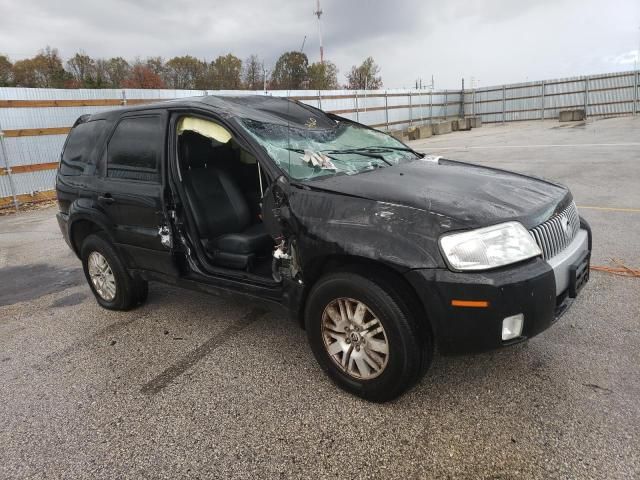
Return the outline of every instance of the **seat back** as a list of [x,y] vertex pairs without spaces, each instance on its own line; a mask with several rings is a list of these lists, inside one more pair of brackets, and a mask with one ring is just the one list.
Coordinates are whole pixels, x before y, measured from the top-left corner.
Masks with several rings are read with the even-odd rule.
[[239,233],[249,226],[251,218],[249,208],[240,189],[229,173],[225,169],[217,167],[217,159],[221,159],[231,151],[230,146],[224,145],[213,147],[211,141],[206,137],[187,131],[180,135],[180,147],[183,182],[188,202],[199,233],[202,239],[213,239],[225,233]]

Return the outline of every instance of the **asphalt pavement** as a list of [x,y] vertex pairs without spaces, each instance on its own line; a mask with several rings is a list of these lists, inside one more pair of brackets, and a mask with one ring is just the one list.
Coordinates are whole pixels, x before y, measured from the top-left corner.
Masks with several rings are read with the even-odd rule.
[[[640,279],[595,272],[572,309],[552,328],[524,344],[484,354],[452,357],[436,356],[432,368],[418,386],[398,400],[383,405],[368,403],[339,390],[320,372],[306,342],[305,334],[280,311],[234,297],[211,296],[152,283],[148,303],[131,312],[112,312],[99,308],[83,278],[79,262],[63,241],[55,219],[55,206],[0,218],[0,478],[492,478],[570,478],[619,479],[640,478]],[[581,214],[591,223],[594,235],[593,265],[613,265],[613,260],[640,269],[640,117],[570,124],[549,121],[492,126],[411,142],[412,147],[436,155],[520,171],[557,180],[571,187]]]

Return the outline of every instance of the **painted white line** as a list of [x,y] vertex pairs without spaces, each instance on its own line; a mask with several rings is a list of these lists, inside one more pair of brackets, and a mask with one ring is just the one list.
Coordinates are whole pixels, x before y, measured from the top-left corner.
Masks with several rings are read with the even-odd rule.
[[582,205],[577,207],[579,209],[589,209],[605,211],[629,212],[640,213],[640,209],[636,208],[628,208],[610,207],[588,206],[584,206]]
[[440,147],[432,147],[428,145],[420,146],[427,150],[459,150],[482,149],[498,149],[521,148],[563,148],[568,147],[572,148],[579,147],[613,147],[640,146],[640,142],[630,142],[628,143],[612,143],[592,144],[594,143],[586,144],[552,144],[530,145],[499,145],[477,146]]

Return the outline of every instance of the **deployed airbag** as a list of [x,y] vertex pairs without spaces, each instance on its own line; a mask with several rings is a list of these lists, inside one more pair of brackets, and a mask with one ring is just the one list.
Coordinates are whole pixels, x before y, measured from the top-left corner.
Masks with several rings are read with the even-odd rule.
[[186,131],[192,131],[223,144],[228,142],[232,137],[231,133],[224,127],[214,122],[194,117],[184,117],[179,120],[177,131],[179,135]]

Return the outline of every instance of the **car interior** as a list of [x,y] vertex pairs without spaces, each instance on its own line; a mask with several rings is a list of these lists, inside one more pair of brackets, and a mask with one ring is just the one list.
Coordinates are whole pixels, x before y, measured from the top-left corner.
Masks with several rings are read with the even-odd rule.
[[210,262],[215,266],[240,270],[267,277],[271,277],[271,264],[274,242],[271,236],[267,233],[261,218],[262,187],[266,188],[266,180],[255,157],[239,145],[228,131],[216,123],[193,117],[183,117],[178,123],[178,165],[188,206],[192,214],[195,230]]

